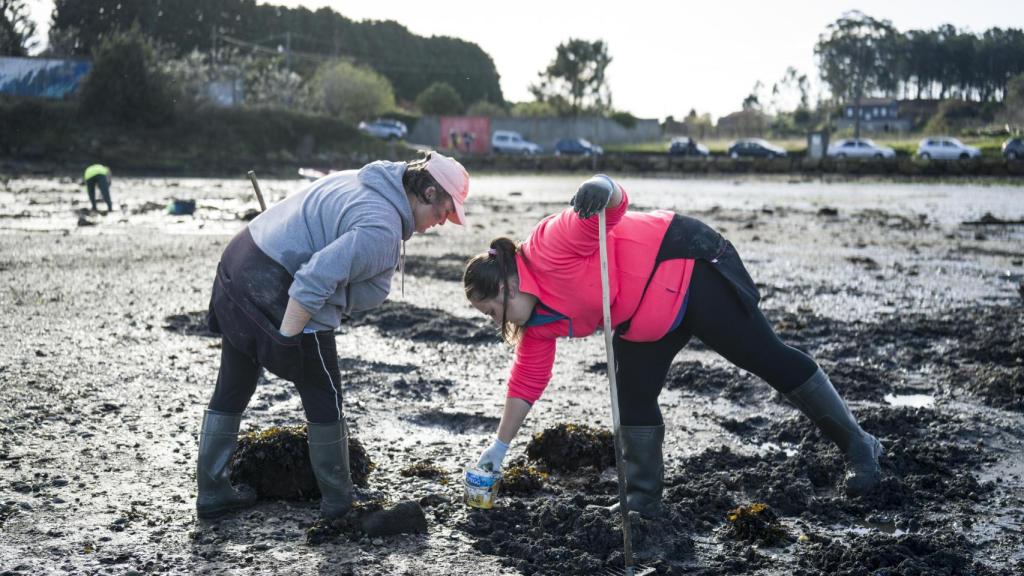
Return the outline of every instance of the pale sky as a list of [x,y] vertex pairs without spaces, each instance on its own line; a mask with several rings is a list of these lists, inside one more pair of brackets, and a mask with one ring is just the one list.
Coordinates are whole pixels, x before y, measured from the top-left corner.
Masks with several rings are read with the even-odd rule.
[[[261,4],[331,8],[352,20],[395,20],[417,34],[454,36],[477,44],[494,59],[506,101],[532,100],[527,88],[554,57],[556,46],[571,37],[607,42],[612,61],[607,70],[614,106],[643,118],[683,117],[692,108],[717,118],[736,110],[758,80],[767,86],[764,96],[792,65],[812,79],[812,101],[819,87],[813,49],[820,33],[845,12],[856,9],[876,18],[890,20],[898,29],[933,28],[946,23],[978,33],[992,27],[1024,27],[1024,3],[1014,0],[976,0],[947,3],[934,0],[862,0],[856,3],[837,0],[721,0],[689,1],[653,0],[569,2],[526,0],[499,3],[476,0],[378,0],[259,0]],[[32,10],[41,30],[46,30],[53,3],[49,0],[31,0]]]

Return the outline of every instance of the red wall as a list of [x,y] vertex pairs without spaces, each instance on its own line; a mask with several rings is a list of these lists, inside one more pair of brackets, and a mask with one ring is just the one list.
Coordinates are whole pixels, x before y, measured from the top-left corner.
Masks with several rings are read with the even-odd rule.
[[456,146],[459,153],[485,154],[490,152],[491,121],[489,117],[444,116],[440,118],[440,140],[438,149],[450,154]]

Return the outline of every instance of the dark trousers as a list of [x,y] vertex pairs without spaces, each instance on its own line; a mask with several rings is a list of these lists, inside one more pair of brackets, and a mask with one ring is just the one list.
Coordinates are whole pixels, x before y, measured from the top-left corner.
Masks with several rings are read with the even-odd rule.
[[672,362],[677,353],[695,336],[707,346],[735,365],[763,379],[780,392],[792,390],[808,379],[818,368],[814,360],[804,353],[782,342],[759,309],[741,300],[736,288],[714,264],[705,259],[697,259],[691,279],[685,315],[679,327],[656,342],[632,342],[615,335],[613,342],[621,423],[628,426],[649,426],[663,424],[658,399]]
[[[343,399],[334,333],[329,330],[302,334],[301,342],[303,361],[302,377],[295,381],[307,420],[314,423],[330,423],[343,420]],[[243,412],[254,392],[261,372],[261,366],[249,356],[235,348],[227,338],[222,338],[222,349],[221,364],[215,389],[209,405],[210,410],[233,413]]]
[[112,211],[112,204],[110,194],[110,185],[108,177],[101,174],[86,180],[87,192],[91,205],[93,211],[97,209],[95,190],[98,185],[103,199],[107,206],[108,212]]

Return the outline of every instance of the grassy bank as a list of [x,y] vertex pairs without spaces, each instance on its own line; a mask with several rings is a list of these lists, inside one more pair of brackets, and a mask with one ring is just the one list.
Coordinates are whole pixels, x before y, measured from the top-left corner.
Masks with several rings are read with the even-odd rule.
[[[864,136],[871,139],[877,144],[892,147],[898,156],[915,156],[920,141],[925,135],[894,137],[878,137],[871,135]],[[605,151],[609,153],[666,153],[670,143],[666,140],[653,142],[604,146]],[[963,143],[980,148],[983,158],[1001,158],[1001,147],[1006,138],[1004,137],[960,138]],[[764,138],[784,149],[790,154],[800,156],[806,154],[807,142],[805,138]],[[712,155],[726,155],[729,147],[736,139],[723,139],[697,140],[707,146]],[[833,142],[845,136],[833,135]]]
[[736,159],[720,156],[702,159],[671,157],[663,152],[653,153],[610,153],[594,158],[555,156],[541,156],[529,157],[501,155],[464,158],[464,162],[470,171],[515,172],[606,172],[623,174],[736,175],[740,174],[777,175],[861,177],[878,177],[888,179],[961,179],[965,178],[1002,179],[1024,185],[1024,161],[1007,161],[1000,158],[985,158],[962,161],[926,161],[904,156],[891,159],[875,159],[853,160],[827,159],[817,160],[795,156],[773,159]]
[[10,171],[21,167],[29,171],[75,172],[89,163],[103,162],[123,174],[208,175],[234,174],[252,169],[267,173],[294,174],[296,166],[318,166],[329,167],[358,165],[375,158],[392,156],[396,153],[387,144],[362,134],[354,126],[336,119],[277,110],[210,108],[178,113],[172,122],[157,127],[123,126],[95,122],[81,116],[77,107],[71,103],[28,100],[0,102],[0,159]]

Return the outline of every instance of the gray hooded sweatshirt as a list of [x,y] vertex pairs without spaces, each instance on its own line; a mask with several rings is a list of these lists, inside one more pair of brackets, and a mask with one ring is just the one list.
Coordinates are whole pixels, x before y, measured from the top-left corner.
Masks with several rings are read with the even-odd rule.
[[401,180],[408,164],[378,161],[356,170],[338,172],[320,179],[261,214],[249,224],[249,230],[256,245],[272,259],[283,266],[295,278],[287,294],[313,315],[306,329],[331,330],[337,328],[344,314],[379,306],[389,294],[391,279],[399,262],[402,241],[409,239],[414,231],[414,217]]

